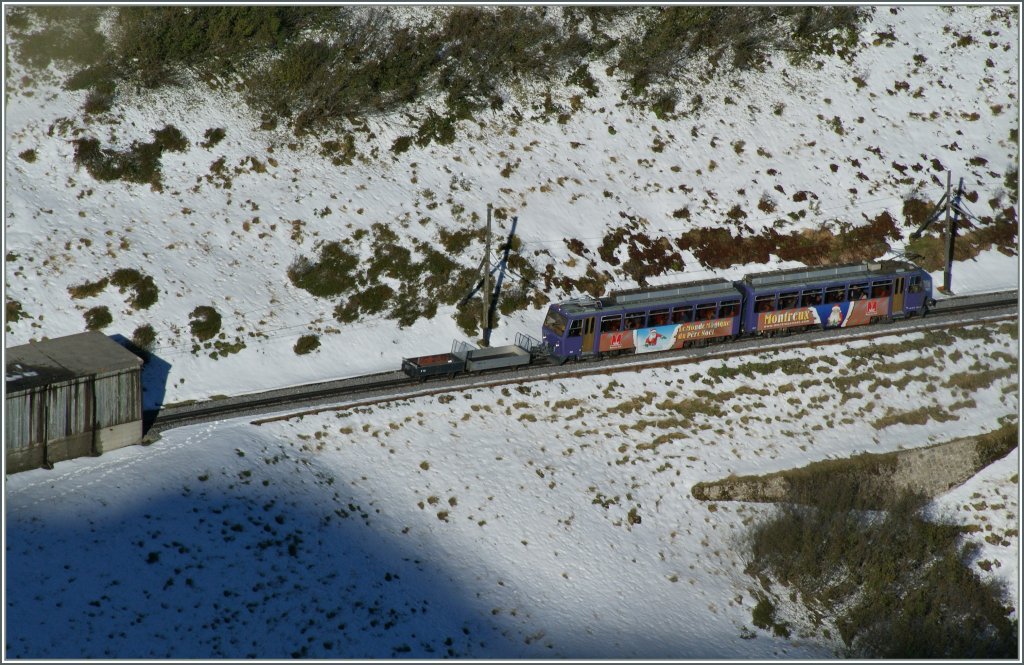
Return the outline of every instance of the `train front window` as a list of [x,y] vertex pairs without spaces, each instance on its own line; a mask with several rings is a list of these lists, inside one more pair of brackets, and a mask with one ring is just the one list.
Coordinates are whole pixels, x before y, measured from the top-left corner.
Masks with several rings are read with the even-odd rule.
[[553,308],[551,308],[548,313],[542,326],[551,330],[561,337],[565,330],[567,322],[566,316],[559,311]]

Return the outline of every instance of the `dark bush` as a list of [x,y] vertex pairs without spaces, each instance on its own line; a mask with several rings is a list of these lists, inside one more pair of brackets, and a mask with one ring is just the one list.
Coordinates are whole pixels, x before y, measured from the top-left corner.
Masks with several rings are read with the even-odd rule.
[[197,306],[190,314],[190,329],[194,337],[200,342],[209,340],[216,336],[220,331],[221,327],[221,316],[217,310],[211,306]]
[[[984,582],[965,564],[970,561],[973,547],[960,544],[960,527],[929,522],[919,516],[926,499],[915,495],[890,497],[886,512],[880,516],[851,509],[858,500],[854,490],[819,497],[818,507],[786,505],[776,517],[754,527],[750,533],[750,562],[746,572],[755,575],[768,574],[835,613],[842,638],[854,657],[909,658],[1004,658],[1016,656],[1016,622],[1007,617],[1010,611],[1002,605],[1002,590],[997,584]],[[820,492],[831,493],[826,486]]]
[[77,286],[67,287],[72,298],[78,299],[96,296],[106,288],[109,282],[108,278],[102,278],[94,282],[88,282]]
[[210,128],[205,131],[204,135],[205,141],[200,144],[203,148],[209,149],[216,145],[221,141],[222,141],[226,133],[224,128]]
[[116,28],[118,36],[117,63],[123,73],[150,88],[176,82],[179,68],[192,68],[210,78],[244,71],[256,54],[280,47],[308,21],[324,11],[314,7],[250,6],[195,6],[189,7],[125,6],[118,9]]
[[178,152],[182,152],[188,149],[189,143],[188,139],[182,134],[180,130],[171,125],[167,125],[159,130],[155,130],[151,133],[155,136],[155,143],[163,150]]
[[155,344],[157,336],[153,326],[149,324],[145,324],[136,328],[132,335],[131,341],[135,346],[144,351],[151,351]]
[[340,295],[354,287],[353,272],[359,264],[358,257],[348,252],[337,242],[330,242],[321,247],[318,263],[313,263],[303,256],[298,257],[288,269],[288,277],[295,286],[304,290],[317,297],[328,298]]
[[5,312],[4,317],[5,325],[16,322],[26,315],[20,302],[16,300],[8,299],[5,302]]
[[25,161],[29,163],[34,163],[37,158],[37,152],[33,149],[28,149],[19,153],[19,157]]
[[84,314],[85,321],[87,330],[94,331],[102,329],[112,323],[112,316],[109,310],[106,306],[99,306],[87,310]]
[[101,181],[121,180],[142,184],[150,184],[156,187],[160,186],[160,161],[162,150],[156,143],[134,143],[128,151],[119,151],[101,148],[99,141],[95,138],[75,139],[75,161],[78,166],[84,166],[93,177]]
[[111,275],[110,282],[119,288],[120,294],[131,290],[132,294],[129,298],[128,303],[135,310],[147,309],[157,302],[159,291],[152,277],[133,269],[118,269]]
[[305,355],[319,348],[321,344],[317,335],[313,334],[308,334],[300,337],[294,345],[293,350],[297,355]]

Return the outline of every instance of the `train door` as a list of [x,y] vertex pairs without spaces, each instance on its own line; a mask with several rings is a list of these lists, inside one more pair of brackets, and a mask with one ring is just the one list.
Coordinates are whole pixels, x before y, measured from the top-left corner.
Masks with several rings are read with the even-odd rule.
[[896,276],[892,300],[891,316],[903,315],[904,308],[905,276]]
[[594,353],[594,348],[595,344],[594,340],[595,318],[596,317],[592,316],[583,320],[583,330],[582,353],[589,354]]

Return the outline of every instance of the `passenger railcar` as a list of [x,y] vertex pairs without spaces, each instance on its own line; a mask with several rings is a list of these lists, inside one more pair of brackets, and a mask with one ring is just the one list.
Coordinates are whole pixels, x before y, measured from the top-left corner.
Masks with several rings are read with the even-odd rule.
[[887,261],[809,269],[797,269],[747,275],[735,285],[743,295],[743,331],[747,334],[773,335],[815,329],[857,326],[926,313],[931,294],[931,277],[925,270],[906,262]]
[[926,313],[932,301],[932,281],[927,271],[905,261],[885,261],[807,269],[799,269],[751,274],[734,283],[721,279],[617,292],[603,298],[574,299],[550,306],[542,327],[542,338],[549,355],[557,362],[592,357],[611,352],[648,353],[731,339],[741,336],[788,334],[805,330],[856,326]]
[[581,359],[611,352],[645,353],[682,348],[714,339],[735,338],[740,332],[741,294],[732,283],[722,278],[686,284],[618,292],[604,298],[570,300],[550,307],[542,328],[543,340],[556,360]]

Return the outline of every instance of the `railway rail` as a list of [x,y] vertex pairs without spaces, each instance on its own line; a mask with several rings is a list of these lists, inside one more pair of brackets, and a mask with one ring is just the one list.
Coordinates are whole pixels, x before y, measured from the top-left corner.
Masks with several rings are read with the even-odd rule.
[[939,301],[927,316],[856,328],[831,329],[772,338],[748,338],[729,343],[658,354],[641,359],[634,355],[613,357],[558,366],[544,361],[508,370],[494,370],[477,374],[435,379],[422,383],[397,370],[167,407],[145,414],[144,420],[148,425],[144,443],[153,443],[162,431],[181,426],[238,417],[277,414],[254,422],[264,422],[338,408],[343,408],[455,390],[647,367],[665,366],[702,360],[711,357],[730,357],[769,350],[837,343],[907,332],[1013,318],[1019,316],[1019,296],[1016,290],[995,293],[945,298]]

